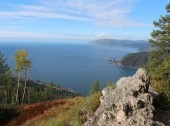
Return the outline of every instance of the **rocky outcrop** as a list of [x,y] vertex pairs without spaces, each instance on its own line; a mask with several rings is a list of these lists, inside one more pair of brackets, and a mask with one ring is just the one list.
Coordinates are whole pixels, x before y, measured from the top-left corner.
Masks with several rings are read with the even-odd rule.
[[102,92],[103,96],[101,96],[100,101],[101,103],[99,107],[96,111],[93,117],[89,118],[89,120],[83,125],[88,126],[164,126],[164,124],[160,122],[154,120],[154,113],[155,107],[154,109],[153,102],[154,98],[158,95],[155,91],[149,89],[149,76],[148,78],[146,71],[140,67],[134,76],[130,77],[124,77],[119,80],[116,84],[116,88],[114,89],[113,90],[110,86],[102,90]]

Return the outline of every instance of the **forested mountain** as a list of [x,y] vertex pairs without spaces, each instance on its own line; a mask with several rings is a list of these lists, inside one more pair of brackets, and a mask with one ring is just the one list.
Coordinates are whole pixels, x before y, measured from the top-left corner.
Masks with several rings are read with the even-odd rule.
[[122,66],[136,68],[143,67],[147,64],[148,60],[149,53],[147,52],[139,52],[135,53],[131,53],[124,56],[120,62],[120,63]]
[[[46,83],[38,82],[30,80],[28,80],[27,83],[26,95],[25,98],[24,103],[34,103],[43,101],[47,101],[55,99],[60,99],[72,97],[79,96],[79,94],[75,92],[63,87],[64,86],[56,85],[56,84],[52,82]],[[15,104],[16,89],[16,85],[17,81],[14,77],[13,80],[11,77],[11,82],[7,85],[5,84],[1,84],[0,87],[0,105],[3,106],[13,104]],[[23,84],[22,83],[19,92],[19,103],[21,103],[22,93]],[[23,82],[24,81],[20,82],[23,83]],[[8,91],[7,89],[8,87]]]

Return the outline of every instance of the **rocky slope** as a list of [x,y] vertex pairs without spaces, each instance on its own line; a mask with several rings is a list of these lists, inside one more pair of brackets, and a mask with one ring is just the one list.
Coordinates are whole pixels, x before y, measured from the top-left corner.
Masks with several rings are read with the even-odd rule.
[[153,105],[154,100],[158,95],[153,89],[149,88],[149,78],[146,73],[145,70],[140,68],[133,77],[124,77],[119,80],[116,84],[116,88],[114,90],[110,87],[105,88],[102,92],[103,96],[101,96],[100,100],[101,104],[100,105],[96,111],[93,117],[89,118],[87,122],[83,125],[88,126],[165,126],[164,124],[159,121],[155,120],[155,108]]

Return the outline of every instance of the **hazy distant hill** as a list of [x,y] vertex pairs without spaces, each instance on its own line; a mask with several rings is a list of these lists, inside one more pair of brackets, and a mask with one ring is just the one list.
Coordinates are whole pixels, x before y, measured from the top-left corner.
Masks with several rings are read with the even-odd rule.
[[91,42],[97,45],[110,46],[117,46],[128,47],[137,48],[141,50],[142,49],[149,47],[150,45],[147,41],[141,40],[135,40],[137,41],[131,40],[123,40],[109,39],[97,39],[99,40],[94,40]]

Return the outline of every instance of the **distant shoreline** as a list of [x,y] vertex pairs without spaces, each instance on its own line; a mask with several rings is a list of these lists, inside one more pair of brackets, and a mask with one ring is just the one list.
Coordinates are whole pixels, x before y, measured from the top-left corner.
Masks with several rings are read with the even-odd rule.
[[149,52],[137,52],[135,53],[130,53],[124,56],[120,59],[112,58],[107,58],[107,62],[110,64],[115,64],[120,67],[127,68],[136,69],[142,67],[143,67],[147,64],[149,55]]
[[107,62],[110,64],[114,64],[120,67],[125,68],[134,69],[138,69],[138,67],[129,67],[121,64],[121,60],[117,60],[112,58],[107,58]]

